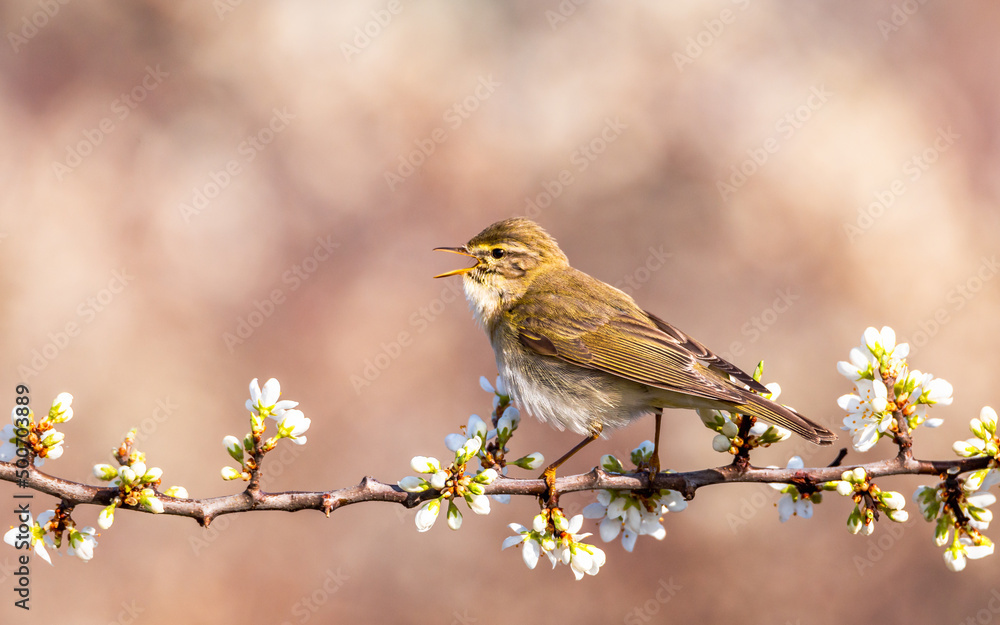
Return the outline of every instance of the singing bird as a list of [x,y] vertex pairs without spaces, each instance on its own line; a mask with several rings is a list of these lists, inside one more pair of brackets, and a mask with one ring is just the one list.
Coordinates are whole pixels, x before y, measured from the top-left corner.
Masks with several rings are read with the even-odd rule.
[[461,247],[434,248],[475,258],[476,264],[434,276],[462,275],[465,293],[475,317],[491,341],[500,375],[515,403],[536,418],[587,436],[583,441],[547,468],[543,475],[551,489],[558,466],[601,434],[603,429],[623,426],[645,414],[655,414],[655,443],[650,465],[653,472],[659,472],[659,437],[663,408],[715,409],[746,414],[783,427],[816,444],[829,445],[837,435],[791,409],[759,395],[770,392],[749,375],[665,321],[639,307],[628,294],[570,266],[556,242],[541,226],[525,218],[512,218],[492,224]]

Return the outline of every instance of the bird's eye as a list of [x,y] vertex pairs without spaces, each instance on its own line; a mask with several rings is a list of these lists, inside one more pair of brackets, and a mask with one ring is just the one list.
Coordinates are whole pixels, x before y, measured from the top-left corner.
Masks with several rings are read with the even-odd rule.
[[499,247],[491,249],[491,256],[495,259],[502,259],[505,255],[505,250]]

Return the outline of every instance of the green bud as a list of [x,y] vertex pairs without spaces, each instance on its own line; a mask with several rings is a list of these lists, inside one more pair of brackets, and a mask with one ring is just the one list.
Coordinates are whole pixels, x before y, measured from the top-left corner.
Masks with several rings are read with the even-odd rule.
[[847,520],[847,529],[852,534],[857,534],[861,531],[863,524],[860,512],[856,505],[850,514]]
[[600,466],[606,471],[613,473],[624,474],[626,472],[620,461],[614,456],[610,454],[605,454],[600,461]]

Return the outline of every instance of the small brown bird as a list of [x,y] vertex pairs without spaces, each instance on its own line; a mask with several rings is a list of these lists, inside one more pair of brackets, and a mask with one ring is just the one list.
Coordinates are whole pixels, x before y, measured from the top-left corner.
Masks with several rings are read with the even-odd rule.
[[620,427],[645,414],[654,413],[656,421],[652,471],[659,471],[658,441],[663,408],[715,409],[747,414],[788,429],[816,444],[829,445],[837,438],[833,432],[792,410],[757,394],[770,392],[752,377],[663,320],[641,309],[628,294],[571,267],[554,239],[537,224],[527,219],[515,218],[494,223],[462,246],[434,248],[473,257],[475,265],[434,276],[462,275],[465,292],[477,322],[485,329],[494,350],[499,373],[514,401],[534,417],[587,436],[582,442],[547,468],[543,476],[552,487],[557,466],[599,436],[605,427]]

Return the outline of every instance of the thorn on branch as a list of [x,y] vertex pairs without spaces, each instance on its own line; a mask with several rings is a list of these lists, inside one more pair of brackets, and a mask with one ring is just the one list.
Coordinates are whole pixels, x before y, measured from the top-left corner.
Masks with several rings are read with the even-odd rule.
[[848,452],[847,447],[841,448],[838,454],[834,460],[827,467],[836,467],[841,466],[843,459],[847,456]]

